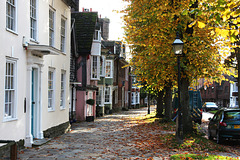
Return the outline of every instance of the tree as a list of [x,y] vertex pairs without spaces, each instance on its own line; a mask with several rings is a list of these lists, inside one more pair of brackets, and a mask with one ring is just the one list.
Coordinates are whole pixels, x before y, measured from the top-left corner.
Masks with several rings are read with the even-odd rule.
[[[209,78],[209,80],[215,80],[220,81],[223,77],[223,73],[228,73],[223,63],[221,63],[224,54],[219,53],[220,48],[225,54],[227,51],[221,49],[222,46],[230,46],[230,42],[225,40],[232,37],[236,34],[228,25],[227,21],[224,21],[224,16],[228,15],[225,11],[229,9],[228,3],[233,1],[227,0],[184,0],[180,1],[172,0],[122,0],[130,3],[128,7],[123,11],[126,15],[124,15],[126,42],[133,45],[132,55],[133,57],[130,64],[136,68],[135,73],[141,81],[145,81],[154,88],[160,91],[169,83],[171,82],[173,86],[176,86],[177,75],[176,58],[172,52],[172,45],[171,45],[175,38],[176,32],[179,31],[182,35],[181,40],[185,43],[184,48],[185,55],[181,58],[182,77],[181,82],[182,86],[181,103],[183,107],[184,126],[184,133],[192,132],[192,128],[189,110],[188,88],[196,78]],[[236,4],[238,0],[233,0]]]

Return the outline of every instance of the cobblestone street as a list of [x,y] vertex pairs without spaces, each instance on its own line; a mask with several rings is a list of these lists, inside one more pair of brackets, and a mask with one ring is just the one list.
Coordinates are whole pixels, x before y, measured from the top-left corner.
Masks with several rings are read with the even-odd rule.
[[[182,150],[170,149],[166,146],[167,139],[162,139],[163,135],[168,134],[174,135],[175,131],[165,131],[158,128],[151,128],[148,123],[143,123],[140,119],[147,115],[147,108],[141,108],[139,109],[133,109],[128,111],[124,111],[98,118],[93,122],[89,122],[73,123],[71,132],[68,133],[53,139],[49,142],[41,146],[37,147],[23,149],[18,151],[18,159],[25,160],[33,160],[72,159],[79,159],[83,160],[94,159],[102,160],[129,159],[157,160],[168,159],[171,155],[185,153],[189,153]],[[229,152],[214,152],[214,154],[218,155],[234,157],[238,157],[239,151],[238,144],[225,144],[226,147],[229,148]],[[207,123],[203,122],[201,128],[202,132],[207,133]],[[193,150],[193,153],[208,154],[208,152]],[[153,105],[151,108],[151,114],[156,109]]]
[[[18,158],[23,159],[89,159],[135,159],[139,158],[141,159],[151,157],[155,159],[163,159],[164,157],[168,157],[169,153],[157,152],[159,153],[153,153],[149,151],[143,151],[135,148],[135,144],[132,143],[132,140],[138,138],[137,134],[141,134],[141,131],[132,130],[132,127],[139,125],[135,120],[134,122],[134,117],[143,116],[147,114],[147,108],[143,108],[139,109],[134,109],[129,111],[125,111],[118,113],[110,115],[106,115],[105,117],[98,118],[93,122],[85,122],[77,123],[73,124],[71,132],[63,135],[52,140],[48,143],[39,147],[21,150],[19,151]],[[151,112],[155,111],[155,107],[151,107]]]

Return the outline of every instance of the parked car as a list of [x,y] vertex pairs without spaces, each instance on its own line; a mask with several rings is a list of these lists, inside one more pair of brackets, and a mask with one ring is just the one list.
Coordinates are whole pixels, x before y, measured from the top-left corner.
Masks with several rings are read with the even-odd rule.
[[208,133],[208,138],[211,140],[216,137],[217,143],[221,143],[224,139],[240,139],[240,110],[239,108],[237,109],[221,109],[216,112],[213,117],[214,118],[209,118]]
[[202,107],[203,111],[207,112],[210,111],[214,110],[218,110],[218,105],[217,107],[216,103],[212,102],[205,102],[203,106]]

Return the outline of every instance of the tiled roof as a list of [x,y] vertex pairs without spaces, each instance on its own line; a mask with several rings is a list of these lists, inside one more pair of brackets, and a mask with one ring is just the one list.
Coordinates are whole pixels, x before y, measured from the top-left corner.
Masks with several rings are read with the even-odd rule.
[[89,54],[91,53],[91,49],[94,35],[97,23],[98,13],[96,12],[74,12],[76,13],[72,13],[72,19],[75,19],[75,27],[76,43],[77,53],[78,55]]

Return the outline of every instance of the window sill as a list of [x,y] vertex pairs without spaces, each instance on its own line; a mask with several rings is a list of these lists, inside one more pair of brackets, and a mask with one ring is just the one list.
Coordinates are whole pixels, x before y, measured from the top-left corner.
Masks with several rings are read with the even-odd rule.
[[66,53],[62,51],[61,51],[63,55],[66,55]]
[[93,40],[93,42],[101,42],[101,40]]
[[34,39],[30,38],[30,41],[35,43],[37,44],[41,43],[40,42]]
[[15,121],[19,120],[16,118],[5,118],[4,117],[3,122],[8,122]]
[[6,28],[6,32],[7,31],[14,34],[18,36],[18,33],[17,32],[10,29]]
[[102,79],[98,78],[92,78],[90,79],[94,81],[95,80],[100,81]]
[[48,111],[49,112],[53,112],[56,111],[52,108],[49,108]]
[[63,111],[61,110],[66,110],[66,108],[62,106],[60,106],[60,110]]

